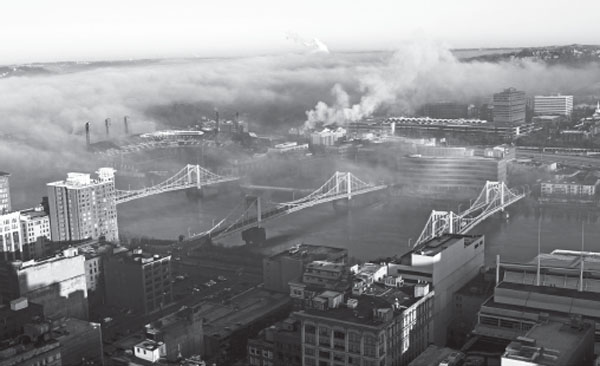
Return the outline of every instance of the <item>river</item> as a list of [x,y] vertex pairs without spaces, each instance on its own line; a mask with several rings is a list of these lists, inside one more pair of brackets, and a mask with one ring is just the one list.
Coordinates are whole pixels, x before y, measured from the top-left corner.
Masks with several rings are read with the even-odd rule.
[[[275,252],[301,242],[347,248],[350,255],[360,260],[388,257],[404,253],[409,249],[409,241],[414,243],[423,228],[432,209],[443,210],[451,209],[457,211],[459,203],[464,209],[469,202],[462,201],[379,195],[378,199],[357,199],[357,204],[346,210],[335,209],[331,203],[324,204],[298,212],[270,222],[265,225],[270,243],[268,251]],[[492,217],[474,228],[471,234],[484,234],[486,238],[486,263],[492,266],[498,253],[504,261],[530,261],[537,253],[538,220],[541,216],[541,252],[549,252],[555,249],[580,250],[582,221],[585,229],[585,250],[600,251],[600,230],[597,213],[577,209],[549,208],[541,210],[530,202],[521,202],[508,209],[510,218]],[[176,192],[150,197],[124,204],[119,207],[119,224],[121,235],[176,240],[178,236],[208,230],[213,222],[225,217],[241,200],[242,195],[238,190],[206,198],[191,198],[183,192]],[[224,245],[238,245],[242,243],[239,232],[223,240]],[[286,197],[275,197],[282,201]]]

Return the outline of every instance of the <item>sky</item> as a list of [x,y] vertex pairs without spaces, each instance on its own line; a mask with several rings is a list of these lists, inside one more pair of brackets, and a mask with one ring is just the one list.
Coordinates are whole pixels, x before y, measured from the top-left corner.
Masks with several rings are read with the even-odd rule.
[[423,0],[419,1],[393,0],[361,0],[357,1],[323,0],[290,1],[278,0],[233,1],[229,0],[114,0],[92,1],[70,0],[19,0],[2,3],[3,20],[0,24],[0,64],[57,61],[79,61],[166,57],[216,57],[288,52],[301,47],[286,38],[286,32],[292,32],[308,39],[318,38],[332,51],[394,50],[396,44],[417,37],[423,37],[444,42],[453,48],[506,47],[580,43],[585,44],[600,44],[600,0],[573,0],[569,2],[550,0],[508,0],[489,2],[478,0]]

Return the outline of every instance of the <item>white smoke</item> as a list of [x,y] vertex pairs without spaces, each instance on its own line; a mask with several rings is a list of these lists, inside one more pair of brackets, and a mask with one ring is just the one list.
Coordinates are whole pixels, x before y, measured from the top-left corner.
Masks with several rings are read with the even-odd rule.
[[302,37],[296,33],[289,31],[286,34],[286,38],[291,41],[298,44],[302,45],[309,49],[309,53],[324,53],[329,54],[330,52],[326,44],[316,38],[310,39],[306,39]]

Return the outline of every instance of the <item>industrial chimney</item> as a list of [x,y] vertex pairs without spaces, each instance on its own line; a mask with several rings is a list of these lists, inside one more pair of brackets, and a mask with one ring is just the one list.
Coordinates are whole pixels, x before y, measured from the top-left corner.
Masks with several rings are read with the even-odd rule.
[[90,123],[88,120],[85,124],[85,125],[86,143],[89,149],[90,143]]
[[124,126],[125,134],[128,135],[129,135],[128,117],[129,116],[124,116]]
[[105,120],[106,136],[109,137],[109,129],[111,120],[110,118],[106,118]]

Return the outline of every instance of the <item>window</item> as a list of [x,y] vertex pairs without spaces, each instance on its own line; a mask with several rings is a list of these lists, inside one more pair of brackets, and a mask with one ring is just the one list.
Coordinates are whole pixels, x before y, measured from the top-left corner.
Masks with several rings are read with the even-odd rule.
[[350,332],[348,335],[348,352],[358,354],[360,354],[360,343],[361,341],[360,336],[358,333]]
[[375,336],[371,335],[366,335],[364,339],[364,351],[363,353],[365,356],[374,357],[376,356],[376,349],[377,339]]

